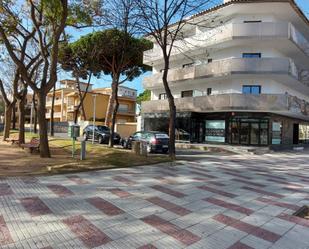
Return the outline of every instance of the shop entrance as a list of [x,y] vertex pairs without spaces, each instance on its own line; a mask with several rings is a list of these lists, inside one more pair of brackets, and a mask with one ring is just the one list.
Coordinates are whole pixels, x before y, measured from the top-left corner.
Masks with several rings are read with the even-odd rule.
[[269,130],[268,125],[268,120],[264,119],[255,119],[233,118],[230,122],[230,130],[231,142],[232,144],[249,145],[256,145],[254,146],[263,145],[268,145]]

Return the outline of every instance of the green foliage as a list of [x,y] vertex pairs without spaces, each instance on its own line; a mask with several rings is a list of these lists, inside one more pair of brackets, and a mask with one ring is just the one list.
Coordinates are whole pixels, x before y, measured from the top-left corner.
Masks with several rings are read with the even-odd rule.
[[144,101],[149,101],[151,98],[151,91],[149,90],[143,90],[145,91],[138,95],[140,96],[137,97],[137,101],[136,101],[138,105],[142,105],[140,104]]
[[79,4],[73,4],[69,6],[67,22],[67,25],[70,26],[76,27],[83,26],[91,26],[93,23],[93,18],[92,18],[90,10]]
[[[143,52],[151,48],[152,47],[152,43],[144,39],[138,39],[116,29],[108,29],[110,30],[98,31],[84,36],[75,42],[68,44],[62,44],[59,54],[59,61],[64,70],[72,72],[73,76],[77,76],[83,78],[87,77],[87,72],[91,71],[96,76],[100,76],[100,72],[111,76],[116,73],[126,77],[130,81],[139,76],[144,72],[151,69],[150,67],[143,65]],[[115,73],[116,67],[118,71]]]

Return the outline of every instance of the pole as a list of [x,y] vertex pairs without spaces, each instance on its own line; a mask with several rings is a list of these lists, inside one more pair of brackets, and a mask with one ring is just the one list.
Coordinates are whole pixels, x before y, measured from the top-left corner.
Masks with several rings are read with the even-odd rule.
[[32,123],[33,119],[33,108],[34,104],[33,101],[31,105],[30,118],[30,133],[32,133],[32,129],[33,121]]
[[94,144],[95,133],[95,129],[96,115],[96,94],[93,95],[94,99],[93,114],[93,131],[92,144]]

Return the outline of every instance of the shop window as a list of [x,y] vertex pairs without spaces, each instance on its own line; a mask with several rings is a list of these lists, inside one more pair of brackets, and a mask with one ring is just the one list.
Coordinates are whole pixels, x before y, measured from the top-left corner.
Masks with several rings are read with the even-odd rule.
[[272,125],[272,143],[273,145],[277,145],[282,143],[282,123],[280,122],[273,122]]
[[242,93],[245,94],[250,94],[257,95],[261,94],[261,86],[259,85],[243,85],[242,89]]
[[206,133],[205,140],[208,142],[213,142],[224,143],[225,141],[225,120],[207,120],[206,123]]
[[162,93],[160,94],[159,95],[159,100],[163,100],[168,98],[167,97],[166,93]]
[[193,97],[193,90],[189,90],[187,91],[183,91],[181,92],[181,96],[182,98],[189,97]]
[[299,126],[299,142],[303,144],[309,144],[309,125],[305,125],[301,124]]

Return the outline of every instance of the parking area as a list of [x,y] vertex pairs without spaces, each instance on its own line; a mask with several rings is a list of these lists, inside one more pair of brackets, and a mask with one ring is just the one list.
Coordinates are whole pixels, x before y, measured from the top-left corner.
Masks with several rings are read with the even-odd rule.
[[305,153],[278,153],[276,154],[259,156],[251,155],[208,155],[192,161],[182,161],[174,165],[162,165],[90,172],[76,174],[39,177],[13,177],[0,179],[0,248],[141,248],[146,249],[165,248],[248,249],[261,249],[265,248],[280,249],[309,249],[309,221],[292,215],[299,207],[309,204],[309,155]]

